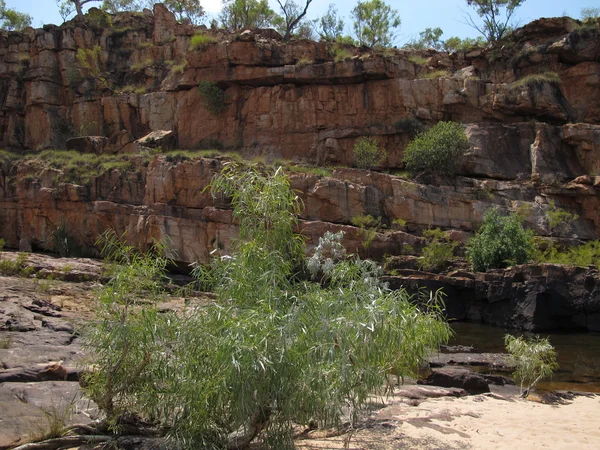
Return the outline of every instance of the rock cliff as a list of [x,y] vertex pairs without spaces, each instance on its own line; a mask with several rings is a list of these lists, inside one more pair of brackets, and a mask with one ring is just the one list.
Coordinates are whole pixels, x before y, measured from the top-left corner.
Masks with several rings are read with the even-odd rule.
[[[137,154],[134,141],[157,129],[171,131],[171,145],[188,149],[219,148],[269,162],[283,160],[287,165],[337,167],[326,174],[297,169],[290,173],[291,183],[304,200],[301,229],[312,245],[325,230],[344,230],[346,247],[371,258],[403,254],[421,247],[420,231],[433,226],[452,231],[452,239],[465,242],[490,206],[525,211],[525,221],[541,236],[566,239],[596,239],[600,231],[600,26],[585,26],[570,18],[540,19],[514,32],[503,46],[465,53],[411,52],[401,50],[379,53],[352,47],[345,48],[347,58],[335,57],[332,44],[300,40],[284,44],[272,30],[258,30],[232,35],[216,30],[202,30],[215,40],[192,50],[190,44],[198,29],[178,23],[163,5],[155,5],[154,11],[107,16],[94,9],[86,21],[0,35],[0,143],[19,152],[32,154],[16,164],[4,159],[0,167],[0,234],[11,248],[45,248],[58,227],[68,232],[71,242],[91,250],[98,234],[111,226],[140,246],[168,237],[180,263],[206,262],[214,249],[225,249],[237,232],[225,200],[214,200],[203,190],[228,157],[196,157]],[[465,122],[470,145],[456,179],[407,179],[401,176],[403,150],[416,131],[443,119]],[[80,135],[100,136],[89,151],[126,153],[118,166],[106,166],[84,182],[70,179],[73,168],[55,166],[36,156],[40,150],[65,148],[68,139]],[[353,169],[352,147],[360,136],[376,136],[390,154],[376,172]],[[351,226],[352,218],[370,214],[389,226],[398,218],[407,223],[397,230],[378,233],[370,248],[364,249],[362,230]],[[570,232],[551,233],[542,220],[551,203],[578,216]],[[197,86],[206,81],[215,83],[224,94],[222,111],[211,111]],[[576,326],[596,328],[596,318],[576,321]]]

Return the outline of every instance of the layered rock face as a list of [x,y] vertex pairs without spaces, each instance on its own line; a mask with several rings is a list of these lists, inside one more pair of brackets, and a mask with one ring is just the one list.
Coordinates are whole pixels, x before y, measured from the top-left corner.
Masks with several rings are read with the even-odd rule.
[[[0,36],[0,99],[0,142],[21,152],[65,147],[67,140],[78,135],[97,135],[99,139],[86,141],[92,152],[128,152],[130,165],[93,176],[89,183],[66,183],[68,170],[50,168],[33,159],[13,166],[3,162],[0,183],[0,234],[11,248],[44,248],[59,226],[81,247],[92,249],[98,234],[111,227],[139,246],[168,238],[180,263],[207,262],[213,249],[225,251],[237,232],[225,199],[213,199],[205,188],[227,158],[182,158],[135,155],[135,141],[154,131],[170,130],[169,139],[181,148],[220,147],[271,161],[282,159],[295,163],[339,167],[328,176],[291,172],[291,183],[306,204],[300,227],[311,246],[325,230],[343,230],[348,249],[372,258],[415,252],[422,246],[420,231],[433,226],[452,231],[452,238],[465,242],[490,206],[524,212],[526,223],[540,235],[561,238],[597,239],[600,229],[600,211],[597,191],[600,186],[600,27],[584,27],[570,18],[539,20],[517,30],[503,48],[454,54],[420,51],[424,64],[403,50],[383,55],[348,47],[349,58],[334,60],[330,44],[305,41],[283,43],[268,29],[234,35],[204,30],[216,40],[193,51],[189,46],[196,29],[178,23],[161,4],[153,11],[108,17],[97,13],[84,24],[73,23]],[[403,151],[415,131],[443,119],[465,122],[471,147],[461,163],[459,178],[408,180],[391,174],[402,167]],[[360,136],[376,136],[390,153],[377,172],[343,168],[353,164],[352,146]],[[363,248],[363,231],[350,225],[355,217],[369,214],[391,227],[397,218],[407,223],[397,230],[379,233],[369,248]],[[579,216],[569,231],[549,230],[544,220],[551,199],[559,207]],[[225,93],[221,112],[212,111],[197,87],[204,81],[214,82]],[[436,78],[423,77],[442,69],[446,75]],[[584,328],[597,319],[575,322]],[[413,284],[413,275],[400,284]],[[483,312],[478,318],[494,322]],[[546,74],[556,72],[561,82]]]

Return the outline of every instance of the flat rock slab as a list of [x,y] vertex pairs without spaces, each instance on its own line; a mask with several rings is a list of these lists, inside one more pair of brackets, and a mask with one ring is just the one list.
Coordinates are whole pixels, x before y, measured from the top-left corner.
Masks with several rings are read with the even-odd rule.
[[15,383],[9,382],[0,384],[0,406],[2,411],[0,415],[0,449],[5,449],[25,442],[33,437],[43,435],[49,428],[48,417],[63,417],[66,425],[90,423],[97,414],[97,410],[95,406],[90,400],[82,398],[80,386],[77,382],[59,381],[46,381],[31,383]]
[[509,355],[496,353],[452,353],[448,354],[444,353],[440,353],[440,354],[430,357],[429,361],[431,368],[455,365],[462,366],[484,366],[489,367],[495,370],[512,370],[513,367],[510,362]]

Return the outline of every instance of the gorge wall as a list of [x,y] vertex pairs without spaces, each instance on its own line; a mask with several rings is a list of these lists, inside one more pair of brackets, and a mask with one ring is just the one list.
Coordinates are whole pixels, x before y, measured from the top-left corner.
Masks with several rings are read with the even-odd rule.
[[[584,26],[570,18],[541,19],[515,31],[502,47],[462,53],[392,51],[381,53],[350,47],[348,59],[333,58],[332,44],[300,40],[284,44],[272,30],[258,30],[232,35],[216,30],[206,30],[216,41],[192,51],[189,44],[197,29],[180,23],[160,4],[151,11],[113,16],[93,15],[86,21],[0,35],[0,143],[16,152],[33,154],[15,165],[5,161],[0,168],[0,234],[10,248],[43,248],[60,225],[80,247],[92,249],[98,234],[111,226],[139,246],[168,238],[180,263],[207,262],[213,249],[226,249],[237,231],[225,200],[213,198],[203,190],[227,158],[193,158],[128,154],[128,167],[107,170],[85,183],[66,182],[69,169],[53,167],[34,155],[44,149],[64,149],[67,139],[79,134],[103,136],[128,144],[154,130],[173,130],[179,148],[193,149],[218,147],[270,161],[281,159],[296,164],[334,167],[327,176],[298,172],[290,173],[291,183],[305,202],[301,228],[311,246],[325,230],[344,230],[346,247],[372,259],[420,251],[420,231],[433,226],[451,231],[452,238],[465,243],[490,206],[525,211],[525,221],[538,235],[564,240],[597,238],[600,231],[600,26]],[[457,179],[407,179],[398,175],[404,150],[416,127],[431,125],[441,120],[465,122],[471,148],[464,157]],[[377,171],[352,170],[352,147],[360,136],[376,136],[390,154]],[[580,317],[572,326],[600,330],[597,271],[578,278],[590,300],[575,306]],[[363,231],[351,226],[352,218],[370,214],[389,226],[398,218],[407,222],[401,229],[379,232],[369,248],[362,248]],[[550,231],[543,221],[551,200],[557,206],[579,216],[572,228],[562,234]],[[224,110],[217,114],[208,110],[197,86],[203,81],[215,82],[224,92]],[[492,314],[457,314],[494,322]],[[398,282],[406,285],[423,275],[407,274]],[[557,73],[560,82],[542,74]]]

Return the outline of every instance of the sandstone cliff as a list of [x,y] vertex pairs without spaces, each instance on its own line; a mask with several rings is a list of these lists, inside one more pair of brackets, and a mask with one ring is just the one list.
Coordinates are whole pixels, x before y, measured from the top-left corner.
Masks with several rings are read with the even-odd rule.
[[[91,249],[98,234],[109,227],[128,232],[129,240],[142,245],[168,237],[180,262],[206,262],[212,249],[225,249],[237,231],[225,202],[215,201],[203,190],[226,158],[180,158],[129,154],[122,165],[100,171],[84,183],[69,179],[69,168],[53,167],[34,155],[38,150],[64,148],[67,139],[79,134],[106,136],[110,151],[131,151],[128,144],[154,130],[172,130],[179,148],[219,147],[270,161],[281,159],[289,163],[335,167],[328,176],[291,172],[292,185],[304,199],[302,230],[312,244],[326,230],[344,229],[348,249],[376,258],[420,249],[420,231],[431,226],[451,230],[453,239],[465,242],[490,206],[526,211],[526,221],[541,237],[552,234],[542,222],[551,200],[559,207],[579,216],[571,230],[553,238],[597,239],[600,229],[600,158],[600,27],[584,26],[570,18],[540,19],[516,31],[502,47],[455,54],[420,51],[424,63],[407,50],[379,53],[348,47],[349,58],[334,60],[331,44],[307,41],[281,42],[271,30],[260,30],[233,35],[207,30],[216,40],[196,50],[189,50],[194,27],[178,24],[164,6],[156,5],[153,12],[114,15],[108,24],[102,14],[88,21],[0,35],[0,141],[7,147],[34,154],[18,164],[2,163],[0,183],[0,234],[12,248],[44,248],[57,228],[62,227],[76,244]],[[403,150],[417,128],[441,120],[465,122],[471,147],[461,163],[460,175],[456,180],[433,179],[416,181],[393,175],[402,167]],[[376,136],[390,153],[378,171],[351,170],[353,144],[360,136]],[[407,222],[401,229],[378,234],[369,249],[362,248],[362,231],[350,225],[352,218],[368,214],[379,217],[389,226],[397,218]],[[224,92],[223,112],[210,112],[197,87],[201,81],[215,82]],[[560,81],[546,75],[555,72]]]

